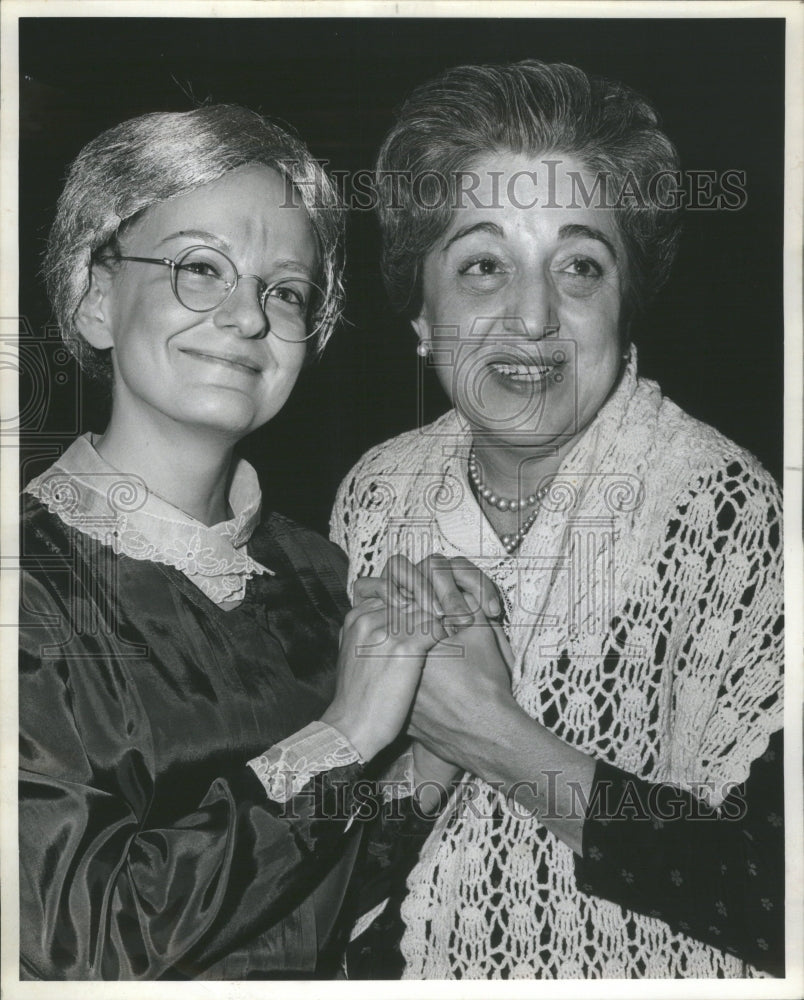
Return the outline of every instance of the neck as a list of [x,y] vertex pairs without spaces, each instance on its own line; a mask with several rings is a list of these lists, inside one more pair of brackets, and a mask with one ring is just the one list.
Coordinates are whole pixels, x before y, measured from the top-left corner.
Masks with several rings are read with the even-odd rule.
[[122,472],[141,477],[150,491],[207,526],[226,520],[230,516],[226,499],[233,452],[233,443],[220,437],[182,426],[165,427],[148,425],[131,427],[113,412],[112,419],[104,434],[94,442],[96,450],[111,465]]
[[557,472],[570,444],[540,448],[529,445],[518,446],[498,442],[486,436],[473,435],[473,443],[475,456],[479,464],[484,484],[490,487],[499,496],[513,499],[534,493],[545,484],[545,480]]

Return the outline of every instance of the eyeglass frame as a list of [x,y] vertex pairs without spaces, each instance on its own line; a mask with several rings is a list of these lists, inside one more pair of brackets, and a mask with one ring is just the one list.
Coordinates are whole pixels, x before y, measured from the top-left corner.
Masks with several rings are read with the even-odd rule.
[[[196,244],[187,248],[178,255],[181,259],[195,250],[211,250],[223,257],[231,266],[235,278],[224,298],[214,306],[202,309],[194,309],[180,299],[177,289],[177,271],[181,266],[180,260],[168,258],[156,258],[125,255],[113,252],[107,256],[97,257],[97,263],[104,263],[111,260],[117,260],[149,263],[169,267],[171,289],[176,299],[182,307],[192,312],[201,314],[213,311],[221,306],[230,298],[237,288],[241,278],[254,278],[258,283],[260,308],[268,324],[264,337],[269,331],[278,336],[270,327],[270,317],[266,314],[265,305],[269,292],[276,287],[292,281],[303,281],[319,291],[323,297],[324,292],[316,283],[307,278],[283,278],[268,284],[260,275],[239,273],[235,264],[227,254],[217,248],[202,244]],[[313,331],[300,340],[291,342],[304,343],[313,338],[320,330],[317,325]]]

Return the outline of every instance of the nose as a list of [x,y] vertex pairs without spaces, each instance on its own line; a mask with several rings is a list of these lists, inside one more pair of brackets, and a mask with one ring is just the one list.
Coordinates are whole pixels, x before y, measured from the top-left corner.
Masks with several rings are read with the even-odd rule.
[[558,329],[559,323],[553,285],[544,274],[530,272],[521,275],[509,285],[509,297],[506,303],[506,315],[504,326],[507,332],[515,332],[532,339],[539,340]]
[[269,323],[262,306],[262,296],[264,289],[264,282],[257,276],[247,275],[239,277],[237,285],[230,295],[215,311],[214,322],[218,328],[231,330],[244,339],[263,339],[269,331]]

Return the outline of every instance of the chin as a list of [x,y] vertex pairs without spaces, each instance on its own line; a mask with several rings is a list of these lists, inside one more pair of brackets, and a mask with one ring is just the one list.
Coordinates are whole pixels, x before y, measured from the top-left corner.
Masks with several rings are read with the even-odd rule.
[[230,399],[227,406],[209,406],[200,411],[194,412],[190,418],[179,419],[181,423],[198,431],[239,440],[266,421],[258,419],[252,407],[242,407],[232,406]]

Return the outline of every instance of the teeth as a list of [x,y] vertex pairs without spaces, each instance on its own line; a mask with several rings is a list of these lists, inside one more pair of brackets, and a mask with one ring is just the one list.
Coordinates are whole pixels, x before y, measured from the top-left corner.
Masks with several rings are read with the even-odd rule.
[[499,363],[492,364],[492,366],[496,372],[510,378],[523,380],[528,379],[533,380],[542,378],[552,370],[552,366],[526,365]]

